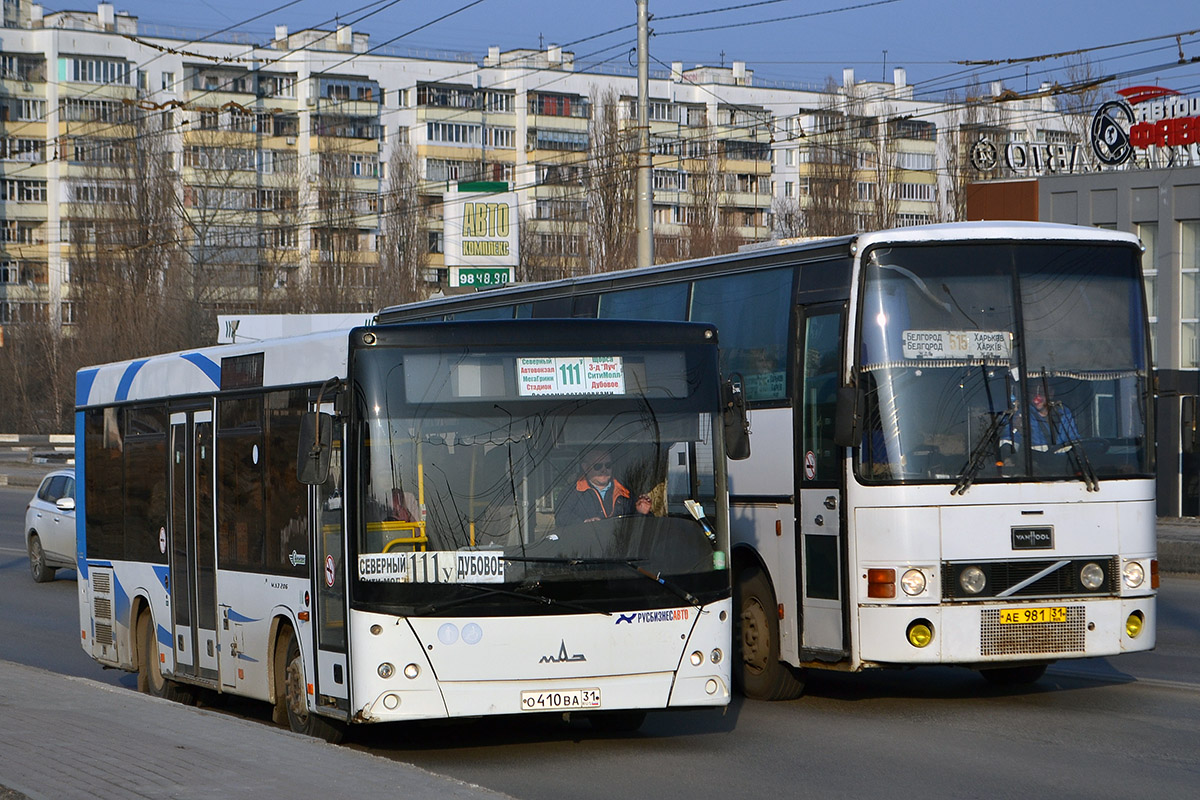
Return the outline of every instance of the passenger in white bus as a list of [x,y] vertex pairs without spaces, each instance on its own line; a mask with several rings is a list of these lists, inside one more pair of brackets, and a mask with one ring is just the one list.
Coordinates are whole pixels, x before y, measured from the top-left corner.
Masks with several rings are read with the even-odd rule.
[[585,452],[582,464],[583,473],[571,490],[566,491],[560,499],[555,515],[556,525],[560,527],[628,515],[635,513],[647,516],[651,512],[652,502],[649,494],[642,494],[633,500],[629,489],[612,477],[613,459],[610,452],[603,448],[593,448]]

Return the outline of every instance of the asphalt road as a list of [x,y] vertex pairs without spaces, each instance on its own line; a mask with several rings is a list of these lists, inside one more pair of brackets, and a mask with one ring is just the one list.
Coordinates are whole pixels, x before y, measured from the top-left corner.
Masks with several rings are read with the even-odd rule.
[[[601,735],[578,720],[518,717],[358,728],[349,746],[530,800],[629,797],[681,798],[921,796],[967,798],[1085,798],[1135,796],[1191,799],[1200,777],[1200,577],[1166,575],[1160,595],[1158,649],[1152,653],[1056,664],[1035,687],[1016,690],[995,689],[964,669],[934,668],[853,675],[813,673],[806,696],[793,702],[771,703],[737,700],[726,712],[652,714],[639,734]],[[0,658],[133,688],[134,676],[100,669],[79,647],[74,572],[62,571],[55,582],[39,585],[31,581],[19,535],[28,489],[0,489]],[[266,713],[255,704],[232,704],[227,710],[266,721]]]

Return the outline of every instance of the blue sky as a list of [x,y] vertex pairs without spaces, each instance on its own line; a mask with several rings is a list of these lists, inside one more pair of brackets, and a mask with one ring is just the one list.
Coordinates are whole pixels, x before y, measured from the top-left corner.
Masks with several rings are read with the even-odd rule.
[[[1188,0],[1003,0],[988,3],[964,0],[649,0],[652,23],[651,55],[657,69],[677,60],[687,66],[745,61],[758,82],[821,86],[829,75],[840,81],[843,67],[854,67],[858,79],[890,79],[893,67],[904,66],[917,91],[935,96],[949,89],[961,93],[972,75],[984,82],[1001,79],[1013,90],[1035,89],[1041,80],[1064,80],[1067,58],[991,66],[966,66],[957,61],[1025,58],[1086,48],[1104,48],[1070,58],[1090,60],[1093,75],[1119,75],[1114,87],[1156,82],[1189,93],[1200,93],[1200,32],[1182,36],[1183,58],[1197,62],[1179,68],[1179,48],[1173,38],[1133,42],[1200,29],[1200,6]],[[635,40],[636,2],[630,0],[292,0],[115,0],[116,9],[138,15],[143,23],[209,30],[230,27],[269,39],[276,23],[293,29],[331,25],[335,14],[371,35],[372,46],[388,41],[415,50],[466,52],[481,58],[490,44],[509,49],[561,43],[575,52],[578,63],[606,60],[629,69]],[[45,10],[95,8],[79,0],[46,0]],[[722,13],[696,13],[741,6]]]

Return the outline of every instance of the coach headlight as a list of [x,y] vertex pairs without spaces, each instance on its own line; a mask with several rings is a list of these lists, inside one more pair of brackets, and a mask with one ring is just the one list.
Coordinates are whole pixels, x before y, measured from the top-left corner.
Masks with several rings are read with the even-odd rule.
[[959,576],[959,583],[962,589],[967,593],[972,595],[976,595],[983,591],[986,585],[986,575],[978,566],[970,566],[963,570]]
[[1145,576],[1144,569],[1140,563],[1135,561],[1131,561],[1126,563],[1123,569],[1123,578],[1125,585],[1129,588],[1137,588],[1143,583]]
[[919,569],[914,568],[904,572],[901,579],[901,584],[906,594],[910,596],[915,596],[924,592],[926,587],[926,579],[924,573]]
[[1105,575],[1104,571],[1099,565],[1094,562],[1089,562],[1081,569],[1080,576],[1081,583],[1086,589],[1094,591],[1103,585]]

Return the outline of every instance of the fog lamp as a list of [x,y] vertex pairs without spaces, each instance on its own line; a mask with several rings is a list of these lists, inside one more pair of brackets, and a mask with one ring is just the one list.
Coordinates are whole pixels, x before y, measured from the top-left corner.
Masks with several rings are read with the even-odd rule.
[[909,624],[907,631],[907,639],[912,646],[919,648],[923,648],[930,644],[933,638],[933,628],[930,621],[922,619],[918,619]]
[[715,679],[709,679],[705,685],[705,689],[707,694],[712,695],[716,693],[719,689],[719,685]]
[[1089,590],[1096,590],[1104,583],[1104,571],[1099,565],[1094,562],[1090,562],[1081,569],[1080,578],[1083,586]]
[[1133,611],[1127,618],[1125,625],[1126,634],[1132,639],[1137,637],[1141,632],[1144,626],[1144,615],[1139,611]]

